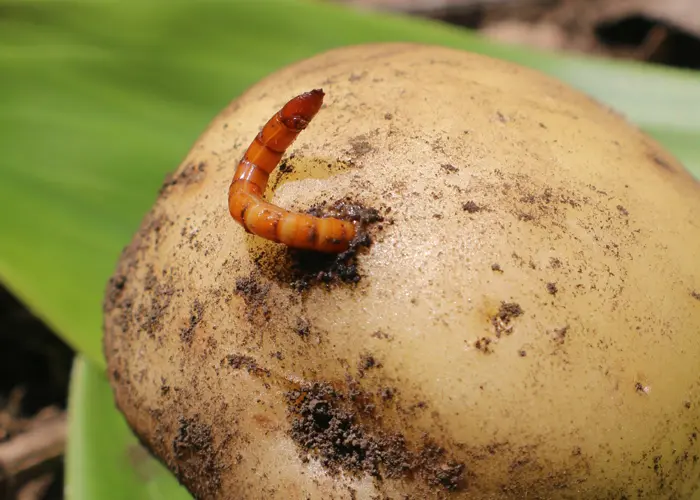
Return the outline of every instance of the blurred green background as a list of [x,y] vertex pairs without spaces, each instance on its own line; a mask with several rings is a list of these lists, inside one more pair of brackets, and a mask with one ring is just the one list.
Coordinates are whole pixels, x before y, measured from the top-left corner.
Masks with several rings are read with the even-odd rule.
[[168,473],[140,448],[113,406],[111,393],[102,372],[104,362],[101,351],[101,304],[105,285],[119,254],[150,207],[167,172],[175,168],[210,120],[245,88],[284,65],[334,47],[364,42],[413,41],[456,47],[512,61],[549,73],[611,106],[659,140],[700,178],[700,78],[696,72],[636,63],[559,55],[493,43],[465,30],[416,18],[357,11],[328,2],[289,0],[233,1],[24,1],[0,2],[0,280],[79,354],[73,369],[69,410],[70,426],[66,465],[66,493],[71,499],[122,498],[190,498]]

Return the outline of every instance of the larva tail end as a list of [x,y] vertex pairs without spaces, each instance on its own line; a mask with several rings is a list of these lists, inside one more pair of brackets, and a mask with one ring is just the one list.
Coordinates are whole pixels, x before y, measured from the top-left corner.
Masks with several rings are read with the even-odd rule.
[[325,94],[322,89],[316,89],[300,94],[292,99],[281,109],[280,114],[281,121],[287,126],[295,130],[303,130],[319,111],[322,105]]

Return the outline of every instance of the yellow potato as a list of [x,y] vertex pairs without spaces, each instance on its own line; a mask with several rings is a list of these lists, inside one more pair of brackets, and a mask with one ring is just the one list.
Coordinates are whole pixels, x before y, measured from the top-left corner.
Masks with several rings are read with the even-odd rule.
[[[105,299],[105,351],[117,404],[136,433],[196,497],[236,499],[358,499],[689,498],[700,478],[700,187],[690,174],[654,141],[593,100],[542,74],[505,62],[446,48],[405,44],[379,44],[333,50],[284,69],[258,83],[216,117],[163,188],[157,202],[121,258]],[[227,190],[237,163],[262,125],[292,96],[322,86],[326,103],[271,177],[266,199],[299,212],[338,202],[378,210],[384,220],[367,225],[373,242],[342,267],[333,258],[305,255],[247,233],[227,212]]]

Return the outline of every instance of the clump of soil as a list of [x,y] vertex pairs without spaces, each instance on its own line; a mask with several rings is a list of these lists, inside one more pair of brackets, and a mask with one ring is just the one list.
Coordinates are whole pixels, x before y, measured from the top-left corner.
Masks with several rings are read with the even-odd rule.
[[444,449],[426,439],[419,451],[410,451],[403,435],[369,431],[366,425],[360,423],[356,412],[349,408],[349,398],[327,384],[316,383],[290,391],[286,394],[291,422],[291,436],[303,451],[319,458],[322,465],[332,473],[343,471],[347,473],[365,473],[377,478],[419,477],[429,484],[439,486],[448,490],[456,490],[462,487],[463,481],[464,464],[449,460]]
[[[190,484],[195,484],[199,494],[213,497],[220,487],[220,474],[216,459],[216,449],[214,448],[212,432],[210,426],[201,423],[194,419],[180,417],[178,433],[172,442],[173,451],[177,460],[178,474],[181,478],[190,478]],[[199,478],[207,478],[203,480]]]
[[463,202],[462,209],[465,211],[471,214],[473,214],[483,210],[483,207],[479,205],[473,201],[468,201],[464,203]]
[[498,312],[492,319],[492,323],[496,331],[496,336],[499,337],[503,334],[511,334],[513,327],[511,323],[512,319],[519,316],[524,312],[519,304],[512,302],[502,302]]
[[381,368],[382,365],[376,359],[373,355],[366,353],[361,356],[358,365],[358,377],[363,378],[366,371],[375,368]]
[[307,213],[317,217],[331,217],[356,222],[358,230],[348,249],[338,254],[328,254],[310,251],[289,249],[290,264],[289,268],[291,286],[302,291],[316,284],[351,283],[356,283],[361,279],[356,262],[358,253],[372,245],[372,239],[368,231],[370,225],[383,221],[383,217],[378,210],[344,199],[329,205],[322,203],[311,207]]
[[475,348],[483,353],[488,354],[492,352],[491,344],[492,340],[487,337],[480,337],[474,344]]
[[[359,282],[362,277],[357,264],[358,256],[369,248],[373,242],[372,234],[383,229],[384,216],[377,210],[346,198],[330,204],[322,203],[313,206],[306,212],[316,217],[330,217],[355,222],[356,234],[346,251],[336,254],[291,248],[283,245],[263,249],[254,259],[259,274],[283,286],[303,291],[315,286],[353,285]],[[256,293],[245,293],[244,296],[260,296]],[[390,207],[386,207],[386,213],[390,213]]]

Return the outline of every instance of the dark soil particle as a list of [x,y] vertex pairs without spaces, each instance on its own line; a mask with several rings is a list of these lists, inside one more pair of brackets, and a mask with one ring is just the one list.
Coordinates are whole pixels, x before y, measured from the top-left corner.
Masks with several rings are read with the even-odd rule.
[[474,343],[474,347],[478,350],[486,354],[491,353],[493,349],[489,346],[492,342],[491,338],[485,337],[481,337]]
[[[137,313],[136,318],[139,322],[142,330],[146,331],[149,336],[153,338],[161,330],[163,317],[170,305],[174,291],[171,280],[161,283],[155,283],[150,291],[151,295],[150,300],[150,306],[146,307],[142,304]],[[124,299],[120,305],[123,309],[121,322],[125,331],[128,326],[129,321],[128,317],[131,311],[132,305],[130,299]],[[181,331],[181,338],[185,341],[183,337]]]
[[310,333],[310,326],[309,321],[301,317],[297,319],[297,323],[295,328],[295,332],[301,337],[307,337]]
[[106,311],[110,311],[114,309],[117,303],[120,299],[127,281],[127,277],[122,274],[117,274],[110,277],[107,287],[105,306]]
[[692,291],[691,294],[692,297],[700,301],[700,292],[694,291]]
[[391,388],[387,387],[380,389],[380,396],[384,401],[388,401],[392,399],[393,399],[395,391]]
[[270,288],[269,284],[262,282],[259,276],[252,274],[246,277],[237,279],[235,293],[242,297],[247,306],[248,312],[248,319],[252,321],[259,313],[266,322],[270,319],[271,315],[270,309],[267,303],[267,299]]
[[363,354],[360,358],[358,365],[358,376],[363,378],[366,371],[375,368],[381,368],[381,364],[377,362],[377,360],[370,354]]
[[255,360],[248,356],[237,354],[234,355],[229,355],[226,357],[226,361],[229,366],[235,369],[239,369],[244,368],[250,371],[257,369],[257,364]]
[[567,335],[569,327],[565,326],[554,330],[554,334],[553,338],[557,343],[562,344],[565,342],[565,339]]
[[270,371],[259,366],[255,359],[249,356],[238,354],[233,354],[225,357],[221,362],[222,367],[225,364],[236,370],[245,369],[249,373],[261,376],[263,375],[270,376]]
[[482,209],[483,208],[473,201],[467,201],[462,205],[462,209],[467,212],[471,214],[476,213],[482,210]]
[[496,263],[495,263],[491,265],[491,269],[496,272],[503,272],[503,271],[500,265]]
[[628,216],[629,214],[629,212],[621,205],[617,205],[617,207],[616,207],[620,214],[624,216]]
[[554,295],[558,292],[558,289],[555,283],[551,282],[546,284],[546,288],[549,294]]
[[440,165],[441,169],[445,172],[449,174],[458,172],[459,168],[456,167],[451,164],[446,163]]
[[193,339],[195,329],[202,319],[204,311],[204,307],[202,303],[197,299],[195,299],[190,313],[189,324],[186,328],[183,328],[180,332],[180,337],[183,343],[190,345]]
[[319,458],[322,465],[332,473],[344,472],[368,474],[380,480],[384,478],[418,477],[428,484],[451,490],[460,489],[463,485],[464,464],[450,461],[444,450],[426,439],[418,452],[410,451],[404,438],[400,434],[370,433],[365,426],[359,423],[356,412],[346,409],[348,398],[328,385],[317,383],[286,393],[291,421],[291,436],[303,451]]
[[288,158],[283,160],[278,167],[278,170],[282,173],[290,173],[294,171],[294,166],[291,162],[295,155],[291,154]]
[[518,303],[510,302],[512,303],[502,302],[498,312],[492,319],[492,323],[496,330],[497,337],[500,337],[504,333],[508,334],[512,332],[512,325],[510,325],[512,319],[522,315],[524,312]]
[[464,464],[448,461],[444,461],[444,450],[438,446],[432,443],[428,443],[421,452],[418,459],[423,468],[430,471],[428,482],[433,485],[440,485],[448,490],[453,491],[459,489],[463,480]]

